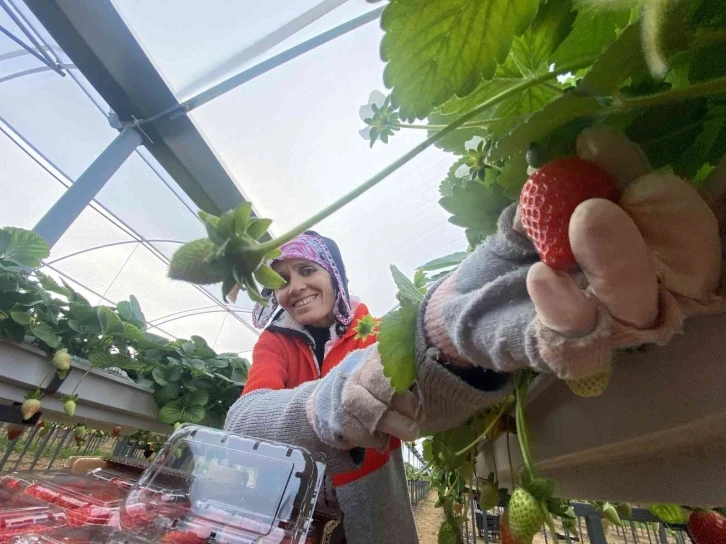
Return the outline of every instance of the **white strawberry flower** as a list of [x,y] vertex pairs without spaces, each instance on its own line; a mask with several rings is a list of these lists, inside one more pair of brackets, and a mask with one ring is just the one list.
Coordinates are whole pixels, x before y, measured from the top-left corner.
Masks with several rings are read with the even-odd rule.
[[385,101],[386,97],[382,92],[377,90],[374,90],[369,94],[368,103],[364,105],[359,108],[359,116],[361,120],[365,122],[367,118],[370,119],[374,116],[375,112],[374,113],[373,105],[380,109],[383,105]]
[[466,142],[465,143],[465,147],[466,151],[477,150],[480,143],[485,141],[484,140],[481,136],[474,136]]

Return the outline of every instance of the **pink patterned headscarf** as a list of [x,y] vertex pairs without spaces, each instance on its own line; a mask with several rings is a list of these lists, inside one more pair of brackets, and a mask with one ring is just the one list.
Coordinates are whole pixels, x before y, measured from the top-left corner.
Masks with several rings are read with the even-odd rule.
[[[345,275],[344,264],[337,264],[324,238],[310,231],[299,236],[280,247],[283,255],[267,263],[270,265],[288,259],[303,259],[316,263],[328,272],[334,279],[337,295],[335,304],[333,309],[336,321],[345,326],[349,325],[353,318],[347,287],[347,279]],[[253,311],[253,325],[258,328],[264,328],[280,307],[272,290],[266,289],[262,293],[267,299],[267,305],[257,304]]]

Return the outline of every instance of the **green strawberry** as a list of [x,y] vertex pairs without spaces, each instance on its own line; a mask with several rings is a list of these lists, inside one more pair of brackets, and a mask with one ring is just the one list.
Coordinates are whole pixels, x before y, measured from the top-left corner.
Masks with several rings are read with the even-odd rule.
[[174,431],[178,430],[181,426],[182,425],[181,422],[177,421],[174,425],[173,427]]
[[61,372],[65,372],[70,369],[71,361],[71,357],[66,348],[57,351],[53,357],[52,360],[53,365]]
[[685,523],[686,517],[682,509],[679,505],[671,504],[648,504],[648,510],[662,521],[669,524],[680,524]]
[[618,503],[615,507],[617,512],[621,518],[630,518],[632,515],[632,508],[630,504],[626,503]]
[[509,504],[509,526],[515,539],[524,544],[531,542],[533,537],[540,529],[545,520],[545,515],[541,507],[534,497],[528,492],[521,488],[517,488],[512,494]]
[[495,507],[499,504],[499,492],[497,486],[493,483],[489,481],[485,481],[480,489],[480,506],[483,511],[487,511]]
[[601,395],[607,387],[610,381],[612,374],[612,367],[610,366],[605,371],[590,377],[578,380],[565,380],[569,388],[577,395],[583,397],[592,397]]
[[84,438],[86,434],[87,429],[85,425],[86,424],[79,424],[74,428],[73,433],[75,439],[76,437],[76,440],[80,440]]
[[76,409],[76,402],[78,398],[78,395],[64,395],[62,399],[63,407],[64,405],[64,410],[68,416],[73,417],[75,413]]
[[612,523],[618,526],[622,526],[622,522],[619,515],[614,506],[609,503],[605,503],[602,510],[604,517]]

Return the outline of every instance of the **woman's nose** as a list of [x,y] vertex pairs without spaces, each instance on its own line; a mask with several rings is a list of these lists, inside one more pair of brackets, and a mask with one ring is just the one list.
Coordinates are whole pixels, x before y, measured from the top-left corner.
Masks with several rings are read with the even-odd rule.
[[289,289],[290,293],[298,293],[304,289],[305,285],[303,279],[296,275],[292,275],[290,279],[289,284]]

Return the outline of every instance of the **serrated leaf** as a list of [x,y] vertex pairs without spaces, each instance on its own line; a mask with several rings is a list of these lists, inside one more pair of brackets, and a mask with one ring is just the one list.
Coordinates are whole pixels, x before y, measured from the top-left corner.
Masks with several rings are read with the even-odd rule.
[[[595,3],[579,2],[576,16],[572,30],[550,57],[548,61],[559,65],[568,64],[598,54],[609,44],[615,40],[618,30],[624,28],[628,23],[630,16],[630,11],[629,7],[618,9],[604,9],[601,2],[596,7]],[[610,4],[613,8],[617,7],[617,1]]]
[[65,296],[70,298],[71,292],[68,288],[62,286],[58,283],[51,277],[43,273],[38,270],[34,271],[34,273],[40,284],[45,290]]
[[400,296],[414,303],[419,303],[423,300],[423,296],[416,287],[395,265],[391,265],[390,268],[394,281],[398,287]]
[[502,188],[504,196],[509,199],[514,201],[518,200],[523,186],[526,182],[528,178],[527,170],[528,166],[525,153],[520,153],[507,161],[498,175],[496,181],[498,185]]
[[29,325],[33,319],[32,315],[28,312],[26,308],[16,305],[10,311],[10,315],[13,320],[17,323],[21,325]]
[[260,238],[266,233],[270,226],[273,220],[266,218],[251,218],[248,223],[247,234],[252,238],[256,240]]
[[193,405],[189,406],[186,406],[183,413],[181,421],[195,424],[201,422],[204,418],[206,414],[206,408],[202,405]]
[[539,0],[520,0],[509,2],[498,0],[430,0],[423,2],[408,0],[392,0],[382,14],[382,26],[386,34],[381,43],[381,57],[388,63],[384,72],[384,82],[392,91],[393,103],[401,106],[400,115],[402,119],[426,118],[435,106],[439,106],[454,95],[465,96],[475,89],[482,77],[489,80],[494,74],[498,63],[504,62],[508,54],[514,37],[522,34],[533,20],[539,7]]
[[175,399],[163,405],[159,411],[158,417],[161,422],[167,424],[172,425],[178,422],[183,422],[185,413],[184,405],[181,399]]
[[166,386],[170,383],[167,377],[166,367],[156,366],[152,371],[152,377],[156,383],[162,386]]
[[3,230],[9,235],[9,239],[5,234],[2,238],[0,248],[0,257],[13,261],[23,266],[31,267],[35,267],[39,266],[42,259],[48,257],[49,253],[49,247],[45,240],[39,235],[31,231],[14,227],[5,227]]
[[388,377],[392,386],[399,392],[406,391],[413,383],[416,377],[415,345],[416,329],[416,321],[418,309],[418,305],[403,305],[397,310],[385,315],[379,327],[378,344],[378,350],[382,360],[384,374]]
[[439,202],[444,209],[453,214],[449,219],[450,223],[466,228],[485,236],[496,231],[496,223],[500,212],[511,202],[503,196],[501,188],[495,186],[489,189],[478,183],[469,183],[466,188],[453,187],[451,196],[442,198]]
[[123,322],[123,329],[124,327],[123,337],[125,340],[133,342],[137,344],[148,344],[144,331],[132,324],[127,322]]
[[156,389],[153,395],[155,400],[158,405],[162,406],[177,398],[181,390],[181,389],[178,383],[171,382],[162,387]]
[[203,406],[207,404],[209,400],[209,396],[206,390],[199,389],[192,392],[187,393],[184,398],[185,405],[190,406],[194,406],[196,405]]
[[501,160],[520,153],[525,153],[530,144],[540,140],[556,129],[577,118],[595,115],[605,108],[594,98],[589,96],[578,96],[572,92],[558,98],[534,114],[498,142],[491,150],[489,154],[490,159],[494,161]]
[[193,343],[203,347],[208,347],[208,344],[204,338],[200,336],[195,335],[191,335],[190,339]]
[[175,382],[180,380],[183,373],[183,369],[181,365],[177,363],[169,363],[166,367],[166,379],[170,382]]
[[144,331],[146,328],[146,320],[137,298],[133,295],[130,295],[129,301],[122,301],[117,304],[117,313],[121,319],[138,327]]
[[456,266],[468,256],[468,252],[456,252],[449,255],[432,260],[417,268],[418,270],[425,271],[432,271],[444,268]]
[[124,333],[124,327],[122,322],[118,315],[111,308],[104,306],[97,306],[97,315],[101,328],[102,333],[107,335],[120,334]]
[[617,91],[621,84],[634,75],[643,73],[646,69],[646,63],[640,43],[642,31],[640,24],[636,23],[630,25],[624,29],[615,42],[610,45],[598,58],[592,65],[591,69],[580,82],[580,88],[584,91],[590,93],[594,96],[608,96]]
[[235,235],[235,215],[233,211],[227,211],[222,214],[219,219],[216,230],[223,239],[229,239]]
[[60,279],[63,285],[71,294],[69,298],[69,303],[90,307],[90,303],[85,297],[75,290],[63,279]]
[[60,346],[60,338],[56,334],[53,328],[49,325],[45,323],[38,323],[29,331],[32,335],[46,343],[49,347],[54,348]]
[[0,320],[0,334],[12,342],[19,343],[23,343],[25,336],[26,328],[11,319]]

